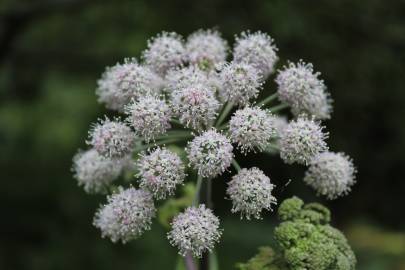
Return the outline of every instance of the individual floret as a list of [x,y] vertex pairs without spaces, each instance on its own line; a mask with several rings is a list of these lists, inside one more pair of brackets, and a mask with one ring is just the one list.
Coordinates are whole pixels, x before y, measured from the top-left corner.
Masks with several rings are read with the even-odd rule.
[[276,47],[273,42],[273,39],[268,35],[259,31],[254,33],[247,32],[243,32],[240,36],[236,38],[236,42],[233,53],[234,59],[237,62],[246,62],[250,64],[259,70],[265,80],[271,73],[273,73],[275,64],[278,60],[276,53],[278,49]]
[[138,190],[132,187],[125,190],[120,189],[119,192],[108,197],[108,203],[100,207],[96,214],[93,222],[94,226],[100,229],[103,237],[109,237],[113,243],[119,241],[125,243],[142,235],[145,231],[150,229],[152,218],[155,217],[156,211],[151,193],[143,190]]
[[233,176],[231,181],[228,183],[227,193],[232,202],[232,213],[240,212],[241,218],[246,217],[249,221],[251,217],[258,219],[262,218],[260,213],[264,210],[272,211],[272,205],[277,203],[276,198],[272,195],[272,191],[275,186],[270,182],[270,178],[265,175],[260,169],[253,167],[254,168],[240,170],[237,175]]
[[274,123],[274,119],[269,111],[256,107],[246,107],[243,109],[237,110],[230,120],[229,127],[230,137],[233,143],[237,143],[242,152],[246,153],[250,151],[264,151],[270,142],[270,140],[275,138],[276,132]]
[[214,246],[220,239],[222,231],[219,227],[219,219],[213,214],[211,210],[205,207],[205,205],[200,205],[197,207],[188,207],[185,211],[174,218],[171,225],[173,229],[167,234],[171,244],[179,249],[179,253],[183,256],[190,252],[195,257],[201,257],[204,252],[213,250]]
[[140,179],[140,187],[150,190],[155,198],[160,199],[165,199],[167,195],[173,195],[177,185],[182,184],[185,178],[185,166],[178,155],[164,148],[158,148],[147,154],[143,154],[137,162],[137,167],[139,172],[137,175]]
[[324,83],[321,79],[318,78],[320,74],[319,72],[314,72],[312,64],[303,62],[301,59],[297,64],[290,62],[288,66],[284,67],[284,69],[280,71],[276,79],[276,83],[278,84],[278,96],[281,101],[289,105],[293,113],[297,115],[304,113],[311,115],[318,119],[329,119],[332,109],[331,105],[332,101]]
[[328,137],[328,133],[323,132],[323,127],[317,122],[312,119],[308,119],[306,116],[299,116],[298,119],[291,121],[281,134],[280,143],[280,157],[288,164],[296,163],[301,164],[308,165],[314,156],[329,149],[325,141]]
[[133,127],[135,131],[136,135],[143,137],[148,142],[154,139],[158,135],[164,134],[171,126],[170,121],[172,114],[170,107],[166,104],[165,100],[161,99],[156,96],[150,96],[148,95],[135,100],[125,108],[125,111],[128,116],[126,120]]
[[242,106],[247,105],[249,101],[257,97],[263,85],[262,78],[259,74],[258,70],[251,65],[247,63],[231,62],[231,63],[224,65],[221,69],[220,77],[222,84],[224,94],[227,100]]
[[83,186],[84,190],[88,193],[105,193],[108,187],[120,174],[125,163],[125,160],[112,160],[101,156],[95,149],[91,149],[86,151],[80,151],[74,156],[73,161],[73,165],[72,169],[74,173],[74,177],[77,179],[79,186]]
[[122,158],[129,155],[133,150],[135,135],[128,126],[123,123],[119,119],[111,120],[106,117],[106,118],[93,125],[89,133],[89,139],[87,143],[92,146],[97,152],[105,157],[113,159]]
[[181,65],[184,61],[185,55],[185,51],[183,41],[181,36],[176,33],[172,32],[163,32],[148,41],[147,49],[143,53],[143,58],[146,64],[151,67],[154,71],[162,76],[164,76],[169,69],[175,68]]
[[329,199],[335,199],[340,196],[346,195],[351,189],[355,182],[355,176],[356,170],[350,157],[342,153],[324,152],[319,154],[312,160],[304,178],[304,182],[316,190],[318,194],[325,196]]
[[218,31],[212,30],[198,30],[189,36],[187,40],[186,46],[186,53],[190,64],[199,66],[202,70],[210,70],[214,68],[216,64],[226,61],[228,47],[227,42],[223,39]]
[[189,142],[186,150],[190,164],[193,168],[197,170],[200,176],[205,177],[212,178],[221,174],[230,166],[233,158],[233,148],[231,142],[227,137],[213,129],[211,129],[194,138],[191,142]]
[[107,67],[101,78],[97,81],[98,86],[96,92],[98,96],[98,101],[105,104],[107,108],[119,111],[123,111],[125,105],[129,103],[133,99],[137,99],[146,94],[155,94],[159,93],[162,86],[162,80],[153,72],[147,67],[137,63],[135,59],[125,59],[123,64],[118,63],[112,67]]

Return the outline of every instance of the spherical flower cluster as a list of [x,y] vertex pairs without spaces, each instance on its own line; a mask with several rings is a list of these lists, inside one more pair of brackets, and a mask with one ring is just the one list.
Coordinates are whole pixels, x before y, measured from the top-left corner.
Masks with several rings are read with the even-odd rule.
[[98,96],[98,101],[105,104],[107,108],[114,110],[122,111],[125,105],[129,103],[133,99],[137,99],[146,94],[150,94],[159,93],[162,85],[162,80],[147,67],[139,64],[133,59],[125,59],[123,64],[118,63],[112,67],[107,67],[105,72],[102,75],[101,79],[98,80],[98,86],[96,92]]
[[148,41],[147,49],[143,53],[143,58],[146,64],[151,67],[154,71],[162,76],[164,76],[168,70],[177,67],[183,63],[185,55],[184,56],[185,50],[183,42],[182,37],[176,33],[172,32],[162,32],[162,33]]
[[179,118],[180,122],[187,127],[197,130],[201,130],[205,129],[211,125],[215,119],[220,105],[219,101],[216,99],[214,89],[210,84],[197,80],[193,83],[190,79],[186,85],[185,81],[183,86],[173,91],[171,95],[172,106],[174,111]]
[[141,156],[137,163],[137,167],[139,171],[140,183],[140,187],[150,190],[156,199],[165,199],[167,195],[173,195],[175,189],[178,184],[182,184],[185,178],[185,166],[178,155],[164,148],[156,148],[155,150],[147,154]]
[[183,256],[190,252],[195,257],[201,257],[204,252],[211,251],[219,240],[221,236],[222,231],[219,227],[219,219],[213,214],[211,210],[205,207],[205,205],[200,205],[197,207],[188,207],[185,211],[174,218],[171,225],[172,229],[168,234],[168,238],[171,244],[179,249],[179,253]]
[[314,72],[312,64],[307,64],[300,60],[297,64],[291,63],[282,70],[279,73],[276,79],[276,83],[278,84],[278,93],[279,99],[287,104],[291,107],[293,113],[297,115],[304,113],[311,115],[318,119],[326,119],[330,118],[332,108],[331,103],[332,102],[323,80],[318,78],[320,74],[319,72]]
[[101,230],[102,236],[110,238],[112,242],[122,241],[124,243],[137,238],[145,231],[150,229],[151,221],[156,212],[152,196],[148,191],[138,190],[132,187],[125,190],[121,189],[119,193],[114,194],[108,197],[108,203],[100,208],[96,213],[93,224]]
[[254,33],[244,32],[238,37],[236,39],[236,43],[233,52],[234,60],[237,62],[246,62],[250,64],[260,71],[263,78],[267,78],[274,70],[274,66],[278,59],[276,53],[278,49],[276,47],[273,43],[273,39],[268,35],[259,31]]
[[308,165],[311,160],[319,153],[328,150],[328,147],[325,141],[329,135],[323,132],[323,128],[319,124],[312,119],[309,119],[305,116],[299,116],[297,119],[290,122],[281,135],[280,142],[280,156],[286,163],[291,164],[295,162],[301,164]]
[[350,157],[342,153],[324,152],[317,155],[311,162],[308,170],[305,176],[304,181],[318,192],[318,194],[326,196],[329,199],[335,199],[340,196],[345,195],[351,190],[351,186],[355,183],[355,176],[356,170]]
[[288,122],[286,117],[277,115],[272,115],[272,118],[273,124],[275,128],[277,138],[280,138],[282,133],[283,133],[284,129],[288,126]]
[[89,133],[89,140],[86,142],[90,145],[100,154],[108,158],[121,158],[129,155],[132,151],[134,144],[135,135],[128,126],[116,119],[112,121],[106,117],[105,119],[101,120],[93,126]]
[[165,78],[166,85],[165,92],[171,93],[176,90],[183,89],[184,87],[188,87],[193,84],[197,82],[206,83],[208,79],[207,73],[195,66],[186,66],[188,67],[183,67],[175,69],[169,70]]
[[257,97],[262,87],[262,81],[257,69],[251,65],[246,63],[231,62],[231,63],[224,65],[221,70],[220,76],[222,83],[224,94],[228,100],[237,104],[242,105],[247,105],[250,100]]
[[95,149],[91,149],[86,151],[80,151],[74,156],[73,161],[73,165],[72,169],[74,173],[74,175],[78,182],[79,186],[83,186],[84,190],[88,193],[104,193],[109,185],[118,177],[121,172],[123,163],[122,161],[112,160],[101,156]]
[[223,39],[218,31],[210,30],[199,30],[188,37],[186,45],[186,52],[188,59],[189,63],[193,65],[197,65],[201,68],[205,70],[209,70],[213,68],[215,64],[223,62],[226,60],[228,47],[227,42]]
[[171,110],[165,101],[156,96],[147,95],[135,100],[125,108],[125,111],[128,116],[126,120],[133,127],[135,131],[136,135],[141,136],[148,142],[154,139],[158,135],[163,134],[171,127],[170,122],[172,114]]
[[273,118],[268,111],[257,107],[246,107],[243,109],[237,110],[230,120],[229,125],[230,137],[233,143],[237,143],[242,152],[257,151],[262,151],[266,149],[271,139],[275,138],[276,132]]
[[254,168],[240,170],[237,175],[233,176],[231,181],[228,184],[227,193],[232,202],[232,213],[240,212],[241,218],[246,217],[249,221],[252,215],[255,219],[260,219],[262,210],[272,210],[272,205],[277,203],[276,198],[271,193],[275,186],[270,182],[270,178],[265,175],[260,169],[253,167]]
[[233,157],[233,148],[229,139],[225,136],[212,129],[211,129],[194,138],[188,145],[187,150],[188,158],[192,167],[197,170],[200,176],[209,178],[214,177],[224,172],[231,164]]

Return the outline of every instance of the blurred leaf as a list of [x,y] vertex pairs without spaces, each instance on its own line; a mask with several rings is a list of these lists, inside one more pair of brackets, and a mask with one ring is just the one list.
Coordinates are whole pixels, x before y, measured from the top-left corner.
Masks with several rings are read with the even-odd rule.
[[181,197],[174,199],[175,198],[169,199],[158,209],[158,219],[162,226],[166,228],[170,228],[170,223],[174,216],[175,216],[179,213],[185,208],[191,205],[195,194],[196,190],[194,183],[188,183],[182,187],[181,193]]

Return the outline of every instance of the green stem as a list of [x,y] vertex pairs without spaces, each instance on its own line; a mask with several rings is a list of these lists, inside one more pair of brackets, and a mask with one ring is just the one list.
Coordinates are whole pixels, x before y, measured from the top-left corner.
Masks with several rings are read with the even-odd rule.
[[241,168],[238,162],[234,159],[233,158],[232,163],[233,167],[237,170],[238,173],[241,169]]
[[207,179],[206,182],[207,183],[206,198],[207,207],[212,209],[213,205],[212,200],[212,179]]
[[198,175],[197,180],[196,187],[196,191],[193,202],[193,206],[198,206],[200,197],[201,188],[203,179],[202,176]]
[[172,138],[167,138],[167,139],[144,145],[141,146],[134,149],[134,152],[138,152],[149,148],[151,147],[158,146],[171,143],[177,142],[186,139],[183,137],[174,137]]
[[172,119],[169,121],[177,125],[183,126],[181,122],[179,120],[175,119]]
[[233,107],[233,103],[232,102],[228,102],[226,105],[218,118],[216,125],[216,127],[222,126],[221,125],[228,115],[230,111],[231,111]]
[[274,113],[288,107],[288,105],[286,104],[279,104],[279,105],[269,108],[269,110],[273,113]]
[[277,93],[275,93],[271,95],[262,100],[263,101],[258,102],[259,107],[260,106],[264,106],[274,100],[278,97]]
[[156,140],[176,138],[188,138],[194,136],[188,131],[170,131],[165,134],[162,135],[155,138]]

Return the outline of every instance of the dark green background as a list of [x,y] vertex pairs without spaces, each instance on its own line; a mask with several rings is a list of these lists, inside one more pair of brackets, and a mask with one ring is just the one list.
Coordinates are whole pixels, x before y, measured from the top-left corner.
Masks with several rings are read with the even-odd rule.
[[[94,92],[96,81],[106,65],[111,65],[129,56],[138,56],[145,47],[148,38],[163,30],[175,31],[185,35],[200,28],[217,27],[230,42],[234,35],[248,29],[266,31],[275,39],[281,60],[278,65],[284,65],[287,59],[296,61],[301,58],[312,63],[321,72],[335,101],[333,118],[326,123],[332,137],[328,141],[333,151],[345,151],[352,156],[358,168],[358,182],[350,196],[326,203],[332,210],[335,225],[348,233],[355,224],[380,231],[385,245],[374,242],[374,248],[357,239],[351,242],[358,255],[360,269],[405,269],[404,247],[405,201],[405,91],[404,83],[405,67],[405,1],[354,0],[306,1],[279,0],[275,1],[230,1],[216,0],[194,1],[83,1],[76,0],[32,1],[1,0],[0,5],[0,170],[1,174],[0,195],[0,269],[173,269],[176,259],[176,251],[166,242],[164,229],[156,223],[151,231],[138,240],[124,246],[101,239],[99,233],[91,224],[93,214],[104,196],[88,196],[78,187],[70,172],[71,158],[79,147],[83,148],[89,124],[105,112],[103,106],[97,104]],[[227,176],[214,182],[214,195],[216,199],[216,213],[222,217],[225,233],[218,250],[221,269],[232,269],[235,262],[245,260],[253,255],[257,246],[271,243],[272,225],[276,220],[274,214],[268,214],[263,221],[255,222],[238,221],[238,217],[230,214],[230,202],[223,200]],[[257,165],[264,169],[278,186],[277,193],[279,200],[295,194],[305,199],[325,202],[301,182],[304,168],[296,166],[286,166],[276,157],[257,155],[254,162],[250,156],[241,159],[242,164],[248,166]],[[395,244],[384,240],[385,231],[393,231]],[[274,92],[274,83],[268,83],[267,92]],[[293,182],[287,187],[281,188],[291,178]],[[373,243],[374,238],[372,234],[367,239]]]

